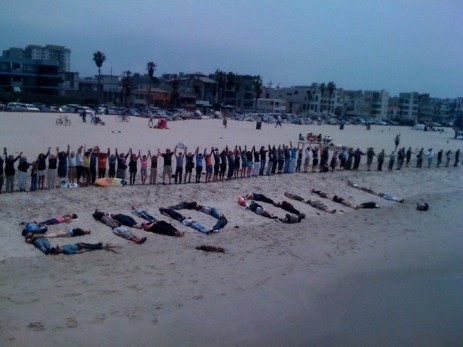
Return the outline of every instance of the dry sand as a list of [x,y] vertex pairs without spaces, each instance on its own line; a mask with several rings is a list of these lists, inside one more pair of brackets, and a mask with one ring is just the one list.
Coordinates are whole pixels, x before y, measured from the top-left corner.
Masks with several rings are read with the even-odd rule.
[[[461,218],[463,190],[461,168],[408,169],[390,172],[367,172],[362,165],[360,171],[272,176],[206,184],[135,186],[119,188],[76,188],[0,195],[1,240],[0,246],[0,346],[61,345],[170,346],[395,345],[462,345],[463,337],[458,325],[463,315],[462,301],[462,250]],[[265,124],[262,130],[255,130],[255,123],[229,121],[225,130],[219,120],[170,122],[168,130],[148,129],[146,119],[131,118],[128,124],[116,123],[113,117],[106,117],[106,126],[93,126],[72,115],[72,127],[59,127],[54,124],[57,115],[0,113],[0,146],[6,146],[11,154],[23,151],[30,161],[49,147],[86,144],[125,151],[129,148],[142,151],[172,148],[180,140],[190,147],[281,144],[296,143],[299,133],[315,132],[333,136],[335,143],[354,147],[392,150],[395,135],[401,133],[401,146],[457,150],[463,142],[451,139],[452,131],[443,134],[415,131],[405,128],[347,126],[342,132],[335,126],[301,126],[284,124],[281,130]],[[158,209],[184,200],[192,200],[215,206],[228,217],[229,223],[219,234],[206,236],[171,222],[187,234],[181,239],[147,233],[148,241],[143,245],[135,245],[113,235],[108,227],[94,221],[90,213],[96,208],[129,214],[131,205],[138,205],[160,218]],[[381,209],[356,211],[324,199],[329,207],[338,209],[334,215],[316,210],[305,204],[292,201],[308,217],[299,224],[287,225],[260,217],[236,204],[237,196],[251,191],[263,193],[275,200],[284,200],[283,192],[288,191],[313,199],[319,199],[309,192],[312,187],[343,196],[355,203],[374,201],[380,204]],[[51,244],[78,242],[108,242],[120,246],[117,253],[101,251],[72,256],[45,256],[22,240],[19,222],[43,219],[69,212],[78,213],[79,219],[71,224],[92,229],[92,235],[73,239],[52,239]],[[347,186],[348,179],[405,199],[403,204],[395,203]],[[226,254],[205,253],[194,248],[202,243],[224,247]],[[204,214],[180,211],[211,227],[215,220]],[[431,206],[428,212],[416,212],[416,202],[427,201]],[[283,216],[285,211],[266,205],[270,212]],[[433,290],[421,291],[423,284],[430,284]],[[58,224],[50,230],[63,229]]]

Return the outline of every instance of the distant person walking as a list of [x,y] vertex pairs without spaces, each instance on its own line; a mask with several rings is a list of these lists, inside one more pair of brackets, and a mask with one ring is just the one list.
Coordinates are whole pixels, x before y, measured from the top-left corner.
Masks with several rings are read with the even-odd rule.
[[281,115],[278,115],[277,117],[277,121],[275,127],[276,129],[279,125],[281,129],[282,126],[281,121],[282,120]]

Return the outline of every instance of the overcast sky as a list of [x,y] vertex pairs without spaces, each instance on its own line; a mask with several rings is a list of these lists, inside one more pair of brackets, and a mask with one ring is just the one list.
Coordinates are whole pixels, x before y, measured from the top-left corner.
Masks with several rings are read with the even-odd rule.
[[97,75],[97,69],[92,59],[94,51],[100,50],[107,56],[101,73],[119,75],[126,70],[145,74],[147,62],[154,61],[157,65],[156,76],[163,73],[194,72],[212,73],[217,69],[243,74],[261,75],[266,86],[269,82],[282,87],[334,81],[338,87],[350,90],[387,90],[391,95],[411,91],[452,98],[463,95],[463,0],[194,0],[126,0],[71,0],[0,0],[0,50],[15,47],[23,48],[29,44],[58,44],[71,49],[71,70],[80,72],[81,76]]

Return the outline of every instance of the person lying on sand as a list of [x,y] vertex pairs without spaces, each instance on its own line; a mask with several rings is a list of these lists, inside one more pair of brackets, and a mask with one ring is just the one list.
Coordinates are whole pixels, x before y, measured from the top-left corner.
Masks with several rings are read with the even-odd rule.
[[46,220],[39,223],[41,225],[54,225],[64,223],[69,223],[78,218],[79,217],[75,214],[68,214],[60,217],[51,218]]
[[104,244],[100,242],[95,244],[86,243],[82,243],[68,244],[61,246],[57,246],[51,249],[49,254],[56,255],[60,254],[71,255],[83,253],[88,251],[101,250],[115,251],[113,249],[118,247],[110,244]]
[[320,191],[321,190],[312,189],[311,192],[323,198],[328,199],[329,199],[335,202],[354,209],[358,209],[361,208],[361,205],[356,205],[347,201],[343,198],[337,195],[331,196],[327,193]]
[[302,217],[298,215],[290,214],[286,214],[284,218],[279,218],[279,221],[284,223],[291,224],[296,223],[300,223],[302,219]]
[[330,209],[323,203],[317,200],[314,201],[310,200],[304,200],[302,197],[286,192],[285,191],[284,195],[291,199],[307,203],[308,204],[315,208],[332,214],[336,213],[336,209]]
[[137,244],[142,244],[148,239],[145,237],[140,237],[134,234],[133,232],[126,228],[122,226],[113,229],[113,234],[120,237],[124,238]]
[[21,234],[25,237],[27,238],[27,235],[30,234],[30,235],[35,234],[42,234],[46,233],[48,229],[47,226],[43,225],[40,225],[34,221],[33,222],[29,222],[25,223],[24,227]]
[[186,209],[194,210],[205,213],[205,214],[209,215],[218,220],[216,224],[212,229],[215,230],[219,230],[223,228],[227,225],[228,221],[224,215],[220,213],[217,208],[211,206],[205,205],[201,205],[194,201],[192,202],[187,202],[185,201],[169,207],[169,209],[175,210]]
[[264,202],[272,204],[274,204],[274,201],[271,199],[262,194],[256,193],[250,193],[244,196],[244,198],[248,200],[251,200]]
[[354,183],[349,180],[347,182],[348,186],[356,188],[369,193],[375,195],[379,196],[384,199],[401,203],[405,202],[404,201],[404,199],[400,199],[393,196],[387,193],[380,192],[378,193],[369,188],[362,186],[361,186],[356,183]]
[[239,204],[247,209],[248,209],[257,214],[267,218],[274,219],[278,219],[278,217],[268,212],[265,208],[258,204],[254,201],[252,201],[249,203],[241,196],[240,195],[238,202]]
[[79,228],[69,228],[65,230],[61,230],[53,232],[48,232],[45,234],[34,234],[30,236],[34,239],[41,237],[50,238],[72,237],[75,237],[87,235],[91,233],[91,231],[90,230],[86,230]]
[[274,203],[273,205],[276,207],[282,208],[284,210],[288,212],[292,213],[296,215],[301,219],[305,218],[305,214],[297,210],[290,202],[286,201],[281,201],[283,202]]
[[156,219],[155,217],[154,217],[146,211],[140,208],[136,208],[135,206],[132,206],[132,213],[141,218],[146,220],[151,223],[152,223],[157,220]]
[[190,217],[186,217],[174,210],[170,208],[158,208],[162,215],[163,214],[168,216],[180,222],[184,225],[192,228],[200,232],[207,234],[219,232],[215,229],[208,229],[198,222],[194,220]]
[[99,209],[96,209],[94,213],[93,214],[94,219],[99,221],[108,226],[112,229],[116,228],[120,226],[120,223],[114,220],[108,213],[100,211]]
[[175,227],[170,224],[166,222],[161,220],[157,220],[152,223],[142,223],[142,229],[148,232],[152,232],[158,234],[177,237],[182,237],[186,233],[178,231]]
[[136,220],[131,217],[131,216],[119,213],[115,214],[111,213],[112,214],[109,214],[112,219],[116,221],[121,225],[127,226],[139,229],[142,229],[141,224],[138,224]]

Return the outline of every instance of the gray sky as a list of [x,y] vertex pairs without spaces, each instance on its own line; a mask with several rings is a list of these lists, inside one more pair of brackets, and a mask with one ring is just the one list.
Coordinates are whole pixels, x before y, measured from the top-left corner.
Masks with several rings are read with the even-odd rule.
[[358,90],[387,90],[391,95],[411,91],[452,98],[463,95],[463,0],[203,0],[126,0],[77,0],[0,0],[0,49],[36,44],[41,45],[52,44],[63,45],[71,49],[71,70],[80,72],[82,77],[97,74],[97,69],[92,59],[94,51],[101,50],[107,57],[101,73],[119,75],[126,70],[145,74],[147,61],[153,61],[158,65],[155,74],[183,72],[198,72],[211,73],[218,69],[243,74],[261,75],[265,85],[270,82],[281,87],[333,81],[339,88]]

